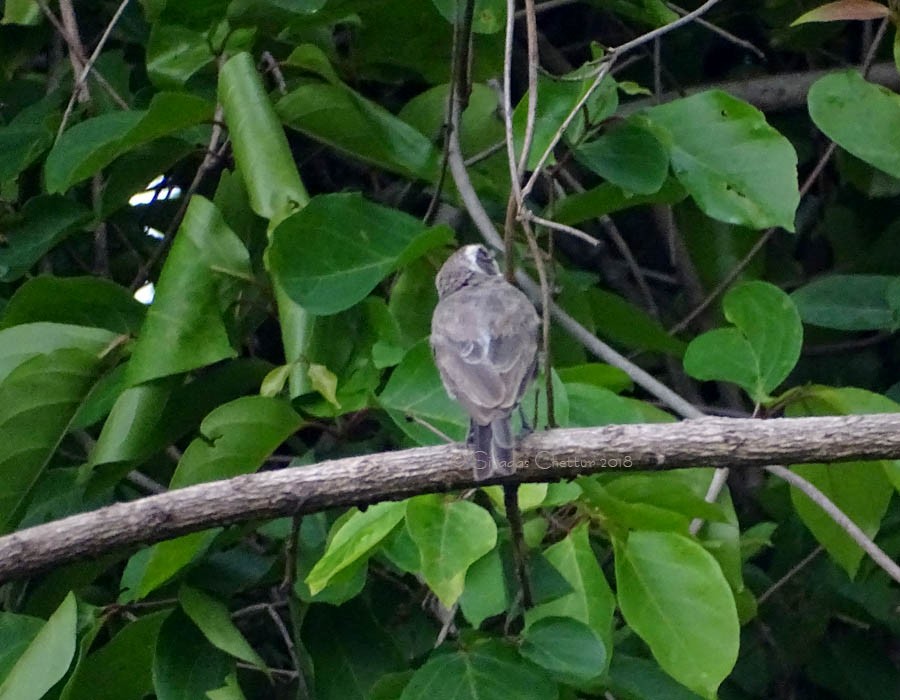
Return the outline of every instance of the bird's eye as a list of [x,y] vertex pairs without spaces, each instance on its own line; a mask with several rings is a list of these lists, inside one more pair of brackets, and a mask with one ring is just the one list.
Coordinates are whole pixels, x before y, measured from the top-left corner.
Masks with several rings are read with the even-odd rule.
[[484,247],[478,249],[476,256],[476,263],[486,274],[495,274],[497,271],[496,263],[494,259]]

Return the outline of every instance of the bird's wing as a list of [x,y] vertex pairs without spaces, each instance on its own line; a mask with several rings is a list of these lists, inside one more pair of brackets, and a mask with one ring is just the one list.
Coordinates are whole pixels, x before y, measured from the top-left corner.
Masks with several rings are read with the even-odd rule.
[[477,421],[483,424],[509,412],[517,404],[524,386],[533,373],[536,351],[537,316],[526,297],[513,288],[499,285],[488,294],[477,297],[466,291],[452,295],[439,303],[433,319],[431,340],[436,362],[447,389]]

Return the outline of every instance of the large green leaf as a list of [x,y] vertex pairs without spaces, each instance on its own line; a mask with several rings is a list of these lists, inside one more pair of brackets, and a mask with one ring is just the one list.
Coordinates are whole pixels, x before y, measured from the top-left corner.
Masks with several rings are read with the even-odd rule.
[[[526,624],[529,628],[541,619],[563,617],[578,620],[592,629],[607,651],[611,651],[613,644],[612,636],[615,607],[615,598],[593,552],[589,541],[587,524],[582,524],[571,531],[567,537],[544,551],[544,557],[562,576],[572,589],[569,593],[535,606],[526,612]],[[609,662],[608,652],[604,664]]]
[[[506,4],[504,0],[474,0],[472,32],[489,34],[500,31],[504,26],[506,15]],[[460,22],[461,6],[456,0],[431,0],[443,17],[453,24]]]
[[799,358],[803,335],[799,314],[790,297],[775,286],[764,282],[748,282],[735,287],[727,293],[723,301],[725,316],[736,328],[714,330],[697,337],[688,347],[683,361],[687,372],[698,379],[731,381],[743,387],[756,402],[766,402],[770,393],[787,377]]
[[512,649],[495,640],[487,640],[455,652],[435,655],[423,666],[417,670],[401,695],[399,700],[507,700],[511,698],[526,698],[530,700],[557,700],[557,685],[535,667],[519,658]]
[[106,113],[76,124],[63,133],[49,154],[45,164],[45,178],[47,191],[51,193],[62,192],[99,171],[121,155],[145,143],[212,119],[214,106],[207,100],[185,93],[164,93],[154,95],[148,109]]
[[432,248],[449,242],[453,233],[446,227],[426,228],[419,220],[399,211],[374,204],[356,194],[333,194],[315,197],[304,209],[281,223],[274,232],[269,257],[271,271],[287,294],[310,313],[325,315],[344,310],[363,299],[388,273],[417,258]]
[[419,549],[422,575],[428,585],[447,608],[452,607],[463,592],[467,570],[476,561],[494,548],[497,538],[497,530],[493,519],[485,509],[471,502],[451,499],[436,495],[418,496],[408,501],[406,512],[407,529]]
[[221,365],[186,383],[177,375],[127,388],[116,399],[90,456],[90,466],[104,474],[101,479],[114,484],[135,465],[183,437],[196,427],[207,414],[218,406],[248,393],[256,393],[271,365],[258,360],[238,359]]
[[888,89],[868,82],[856,71],[850,70],[830,74],[818,80],[810,89],[808,96],[808,107],[811,118],[825,134],[843,148],[858,158],[895,177],[900,177],[900,151],[897,147],[896,135],[900,132],[900,96]]
[[127,289],[111,281],[95,277],[79,277],[63,278],[51,276],[41,276],[29,280],[19,287],[4,309],[0,318],[0,328],[35,322],[50,322],[102,328],[122,334],[136,334],[145,316],[145,307],[137,301]]
[[141,700],[152,691],[151,667],[160,627],[171,611],[163,610],[139,618],[122,629],[107,643],[84,658],[68,681],[60,700]]
[[77,605],[74,595],[70,593],[43,626],[9,671],[0,685],[0,699],[5,700],[40,700],[61,679],[68,669],[75,654],[76,642]]
[[[900,489],[900,461],[879,461],[826,464],[795,465],[791,469],[812,483],[872,539],[879,530],[894,491],[892,483]],[[806,388],[796,401],[788,405],[787,416],[801,416],[844,415],[899,412],[900,405],[881,395],[860,389],[813,386]],[[831,556],[851,577],[855,576],[864,553],[857,543],[828,515],[799,490],[791,487],[791,498],[799,516]]]
[[239,53],[227,61],[220,70],[219,97],[223,107],[236,162],[245,180],[253,209],[257,214],[271,221],[273,226],[294,211],[305,206],[309,198],[297,171],[285,134],[262,84],[251,56],[246,53]]
[[11,371],[0,383],[0,530],[9,528],[66,432],[79,406],[99,377],[103,364],[100,353],[69,347],[32,357]]
[[652,130],[633,120],[606,132],[596,139],[580,146],[575,152],[576,158],[593,171],[611,183],[626,191],[644,195],[652,195],[661,189],[668,175],[669,155]]
[[405,501],[398,502],[386,502],[371,506],[364,511],[356,511],[336,527],[323,556],[316,564],[307,576],[306,581],[311,595],[315,595],[325,588],[331,579],[348,567],[363,559],[367,559],[375,548],[390,534],[405,515],[407,506]]
[[58,243],[91,218],[90,211],[80,204],[58,195],[40,195],[29,200],[22,209],[19,221],[11,224],[4,232],[5,244],[0,247],[0,281],[11,282],[21,277]]
[[34,322],[0,330],[0,382],[4,381],[11,372],[28,360],[38,355],[46,354],[63,349],[78,349],[90,354],[99,354],[115,340],[116,336],[108,331],[95,328],[45,322]]
[[549,671],[556,677],[565,682],[584,683],[601,675],[608,664],[608,653],[603,643],[592,629],[582,622],[568,617],[545,617],[528,627],[523,636],[520,652],[527,659]]
[[609,685],[616,697],[633,698],[633,700],[658,700],[662,698],[666,700],[699,700],[700,696],[692,692],[661,671],[658,665],[651,660],[630,656],[617,652],[612,661],[609,672]]
[[900,289],[900,278],[891,275],[829,275],[815,280],[792,293],[792,297],[804,322],[821,327],[850,331],[877,330],[894,330],[900,320],[900,306],[893,297],[894,291]]
[[790,142],[767,123],[763,114],[753,107],[721,91],[708,91],[649,109],[645,113],[651,125],[659,127],[659,135],[668,146],[673,170],[676,176],[707,215],[726,222],[758,228],[779,226],[794,231],[794,216],[799,200],[796,166],[797,156]]
[[46,621],[29,615],[22,615],[9,612],[0,612],[0,682],[6,678],[12,668],[40,631]]
[[[288,403],[280,399],[257,396],[238,398],[216,408],[200,424],[200,435],[186,449],[170,482],[170,488],[181,488],[218,479],[225,479],[255,471],[274,450],[300,426],[301,420]],[[147,558],[140,583],[135,592],[135,598],[142,598],[170,579],[208,545],[215,531],[193,533],[154,545]]]
[[179,601],[184,612],[203,633],[207,640],[217,648],[234,657],[252,665],[263,671],[268,672],[265,662],[235,625],[226,605],[202,591],[188,586],[182,586],[179,592]]
[[426,136],[377,104],[366,99],[342,84],[316,83],[301,85],[280,99],[276,106],[278,114],[287,125],[311,137],[360,159],[401,175],[430,182],[436,180],[440,171],[440,154]]
[[[538,86],[538,98],[532,145],[527,164],[527,169],[533,169],[555,136],[561,124],[593,83],[593,78],[582,71],[557,79],[540,76]],[[586,115],[591,124],[599,123],[614,113],[618,105],[618,95],[613,78],[606,76],[601,84],[593,93],[580,113],[571,121],[565,136],[575,142],[583,135]],[[528,98],[524,95],[513,112],[513,127],[515,139],[516,153],[520,153],[523,145],[528,111]],[[546,162],[550,164],[555,162],[552,154]]]
[[740,629],[733,595],[718,564],[710,553],[692,539],[672,532],[635,531],[629,534],[626,541],[615,541],[615,569],[619,604],[626,622],[649,646],[654,656],[664,670],[681,683],[709,700],[716,698],[718,686],[731,671],[737,659]]
[[158,86],[165,89],[177,89],[182,87],[190,77],[207,65],[215,60],[210,41],[203,33],[178,24],[165,24],[161,23],[153,23],[146,46],[147,56],[146,68],[149,78]]
[[[0,163],[0,181],[12,180],[42,155],[53,143],[55,125],[58,121],[59,116],[56,110],[56,100],[49,104],[49,95],[48,102],[42,101],[16,115],[14,119],[0,128],[0,151],[4,156]],[[33,7],[37,7],[36,3],[26,0]],[[8,11],[10,3],[7,2],[6,6]],[[47,109],[52,105],[52,109]]]
[[206,199],[195,195],[191,200],[159,279],[155,299],[149,310],[133,352],[128,371],[128,383],[136,384],[201,367],[237,355],[229,338],[226,318],[239,298],[241,287],[252,280],[249,256],[243,244],[225,223],[218,209]]
[[164,622],[159,634],[152,668],[153,686],[158,700],[198,700],[206,697],[206,692],[221,687],[232,665],[227,655],[210,644],[200,631],[184,613],[175,610]]
[[[449,397],[442,384],[427,341],[422,341],[407,352],[400,364],[393,372],[386,386],[378,398],[380,405],[386,409],[393,420],[408,436],[421,445],[441,444],[445,441],[427,426],[431,426],[451,437],[460,440],[465,436],[469,421],[463,409]],[[423,421],[426,425],[416,422],[413,418]]]

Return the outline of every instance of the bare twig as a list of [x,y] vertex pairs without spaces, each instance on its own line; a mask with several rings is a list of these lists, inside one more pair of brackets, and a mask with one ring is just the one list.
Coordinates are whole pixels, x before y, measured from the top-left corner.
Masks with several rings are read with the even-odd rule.
[[845,514],[823,493],[812,483],[784,467],[772,464],[765,469],[801,491],[818,506],[849,536],[872,558],[875,563],[897,582],[900,583],[900,566],[895,562],[881,549]]
[[[84,557],[97,557],[114,550],[152,543],[191,532],[253,519],[299,515],[337,507],[367,504],[425,493],[465,489],[477,485],[473,478],[473,454],[460,444],[380,453],[324,462],[317,464],[240,476],[230,480],[211,482],[102,508],[0,537],[0,582],[25,577]],[[900,458],[900,413],[770,420],[710,418],[667,424],[612,425],[597,428],[556,430],[532,434],[523,440],[514,458],[521,469],[502,483],[545,482],[614,469],[628,471],[694,467],[699,464],[736,467],[767,466],[773,462],[790,463]]]
[[792,578],[813,561],[825,549],[820,545],[813,549],[810,553],[794,566],[783,576],[759,596],[757,600],[757,605],[761,605]]
[[[740,38],[712,23],[702,18],[698,17],[695,20],[698,25],[720,36],[729,42],[746,50],[752,53],[762,60],[766,58],[764,52],[748,41]],[[688,11],[670,2],[665,2],[666,6],[683,17]]]
[[[105,29],[94,51],[87,62],[80,71],[75,71],[77,76],[72,95],[65,110],[56,135],[57,141],[65,129],[68,120],[70,116],[76,100],[95,62],[99,57],[113,29],[127,6],[129,0],[122,0],[119,6]],[[77,38],[77,25],[74,25],[74,31],[67,26],[71,34]],[[70,0],[60,3],[61,11],[64,5],[69,5]]]

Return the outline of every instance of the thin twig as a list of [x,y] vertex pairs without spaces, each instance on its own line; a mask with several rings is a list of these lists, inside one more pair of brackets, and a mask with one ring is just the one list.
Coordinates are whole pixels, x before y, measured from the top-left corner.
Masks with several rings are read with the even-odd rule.
[[[740,38],[716,25],[698,16],[695,20],[698,25],[718,35],[734,45],[741,47],[757,56],[761,61],[766,59],[765,53],[749,41]],[[688,11],[670,2],[665,2],[668,8],[682,16],[688,14]]]
[[772,465],[764,468],[801,491],[818,506],[858,545],[870,556],[872,560],[894,580],[900,584],[900,567],[859,528],[849,517],[812,483],[784,467],[777,465]]
[[[122,0],[122,1],[104,31],[94,51],[80,73],[76,73],[77,79],[56,135],[56,140],[58,140],[64,131],[77,97],[95,62],[99,57],[113,29],[127,6],[129,0]],[[60,3],[62,9],[64,2]],[[69,4],[67,0],[65,4]]]
[[600,246],[600,241],[588,234],[574,227],[563,224],[541,217],[526,209],[522,213],[523,218],[535,223],[570,235],[584,241],[593,246]]
[[204,157],[188,189],[182,193],[182,199],[178,210],[170,223],[156,249],[147,261],[139,269],[130,286],[131,291],[134,291],[146,282],[147,277],[155,265],[167,252],[187,210],[190,200],[199,187],[205,175],[221,157],[227,142],[220,146],[220,142],[223,132],[222,122],[223,110],[221,104],[217,104],[209,143]]
[[757,601],[757,605],[761,605],[786,583],[815,559],[824,549],[820,544],[805,557],[758,597]]

